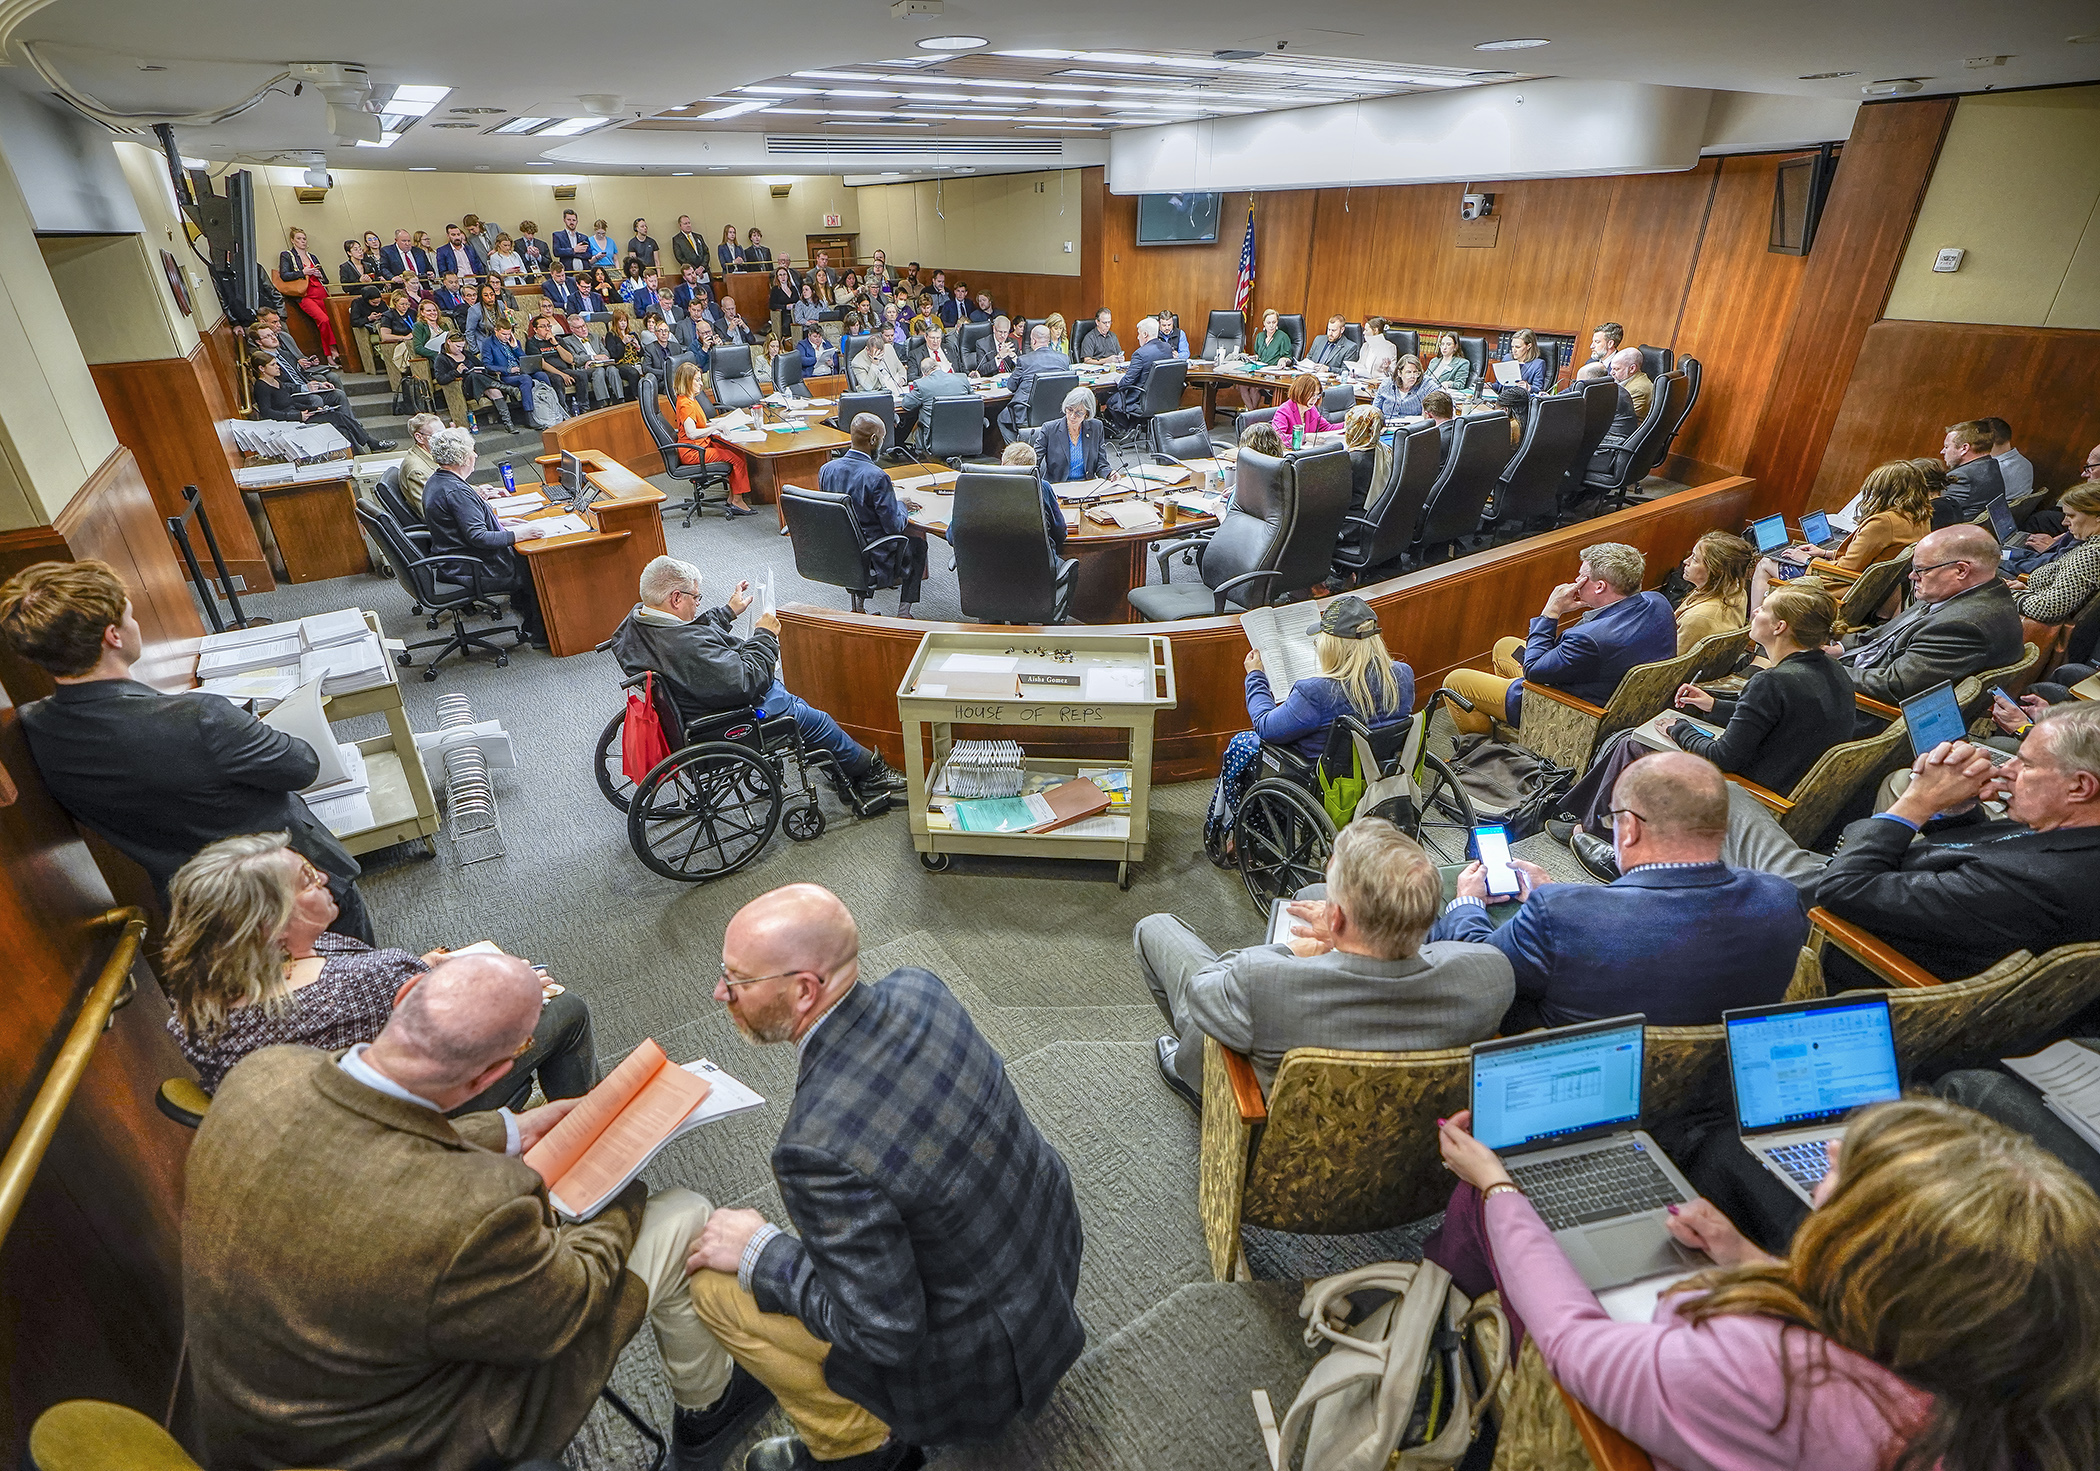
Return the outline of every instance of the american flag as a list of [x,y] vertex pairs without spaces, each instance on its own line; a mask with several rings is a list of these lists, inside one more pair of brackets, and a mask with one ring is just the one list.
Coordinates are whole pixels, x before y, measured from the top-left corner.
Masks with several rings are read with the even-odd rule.
[[1256,273],[1254,218],[1254,206],[1250,198],[1247,226],[1240,258],[1238,279],[1234,307],[1244,313],[1249,306]]

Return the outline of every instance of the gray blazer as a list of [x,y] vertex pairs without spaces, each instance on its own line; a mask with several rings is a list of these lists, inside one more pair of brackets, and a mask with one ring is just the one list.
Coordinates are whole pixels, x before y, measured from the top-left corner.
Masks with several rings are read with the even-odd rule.
[[2019,613],[2007,586],[1995,577],[1932,608],[1919,602],[1847,649],[1841,659],[1859,692],[1892,705],[1944,681],[1953,681],[2012,663],[2025,644]]
[[1385,1052],[1409,1052],[1465,1045],[1492,1036],[1515,995],[1515,973],[1508,959],[1492,945],[1458,941],[1425,942],[1416,956],[1388,962],[1339,952],[1308,958],[1296,956],[1284,945],[1260,945],[1223,955],[1190,978],[1183,996],[1188,1016],[1177,1054],[1177,1072],[1195,1087],[1200,1085],[1203,1034],[1249,1056],[1266,1094],[1287,1051],[1306,1046]]

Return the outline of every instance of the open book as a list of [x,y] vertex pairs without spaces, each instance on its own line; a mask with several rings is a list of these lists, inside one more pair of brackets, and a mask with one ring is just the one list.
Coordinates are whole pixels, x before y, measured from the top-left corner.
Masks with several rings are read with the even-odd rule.
[[1320,672],[1313,637],[1304,630],[1317,623],[1325,602],[1299,602],[1281,608],[1257,607],[1241,614],[1242,631],[1261,657],[1273,694],[1279,702],[1287,697],[1291,688],[1300,680],[1317,676]]
[[705,1059],[674,1066],[654,1040],[644,1040],[523,1157],[547,1183],[550,1201],[561,1215],[572,1220],[589,1220],[634,1179],[669,1142],[709,1121],[760,1106],[765,1100]]

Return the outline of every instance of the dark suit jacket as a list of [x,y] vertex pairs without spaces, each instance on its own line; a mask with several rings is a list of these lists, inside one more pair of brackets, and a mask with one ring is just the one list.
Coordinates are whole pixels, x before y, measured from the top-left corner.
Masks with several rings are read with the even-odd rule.
[[558,285],[550,280],[542,283],[541,290],[543,299],[547,305],[565,312],[578,312],[584,310],[583,294],[574,281],[566,279]]
[[[1994,577],[1931,608],[1917,602],[1889,622],[1849,645],[1845,663],[1857,688],[1871,698],[1895,704],[1944,680],[1953,681],[2013,662],[2025,643],[2018,611],[2007,585]],[[1854,651],[1868,651],[1868,664],[1853,656]]]
[[592,251],[589,232],[557,230],[549,238],[555,259],[560,260],[571,273],[587,267]]
[[1329,341],[1324,332],[1308,345],[1305,355],[1317,364],[1339,372],[1347,360],[1355,355],[1360,349],[1345,336]]
[[1818,648],[1790,655],[1778,665],[1752,673],[1737,697],[1717,697],[1710,718],[1725,727],[1719,737],[1707,737],[1683,722],[1674,728],[1676,740],[1683,749],[1785,797],[1829,747],[1853,739],[1856,710],[1851,680],[1833,658]]
[[1142,402],[1145,384],[1154,366],[1159,362],[1173,360],[1174,354],[1171,345],[1155,337],[1151,342],[1142,345],[1133,352],[1124,373],[1118,381],[1116,392],[1117,407],[1126,413],[1136,414]]
[[1936,503],[1935,527],[1967,521],[1984,512],[1991,500],[2003,494],[2005,489],[2001,467],[1995,459],[1987,455],[1949,470],[1941,505]]
[[1869,930],[1945,981],[1973,976],[2019,948],[2038,954],[2062,945],[2100,940],[2100,905],[2094,902],[2093,878],[2100,869],[2100,827],[2067,827],[2040,833],[2014,821],[1988,821],[1973,813],[1933,825],[1915,841],[1907,824],[1881,815],[1856,821],[1846,827],[1840,848],[1817,883],[1813,902]]
[[1005,371],[1016,364],[1018,344],[1010,337],[1005,345],[1003,360],[999,346],[989,334],[965,356],[965,368],[987,378]]
[[439,247],[436,253],[437,270],[440,275],[450,272],[463,277],[470,275],[478,276],[486,273],[486,258],[474,241],[470,240],[458,248],[448,243]]
[[733,246],[723,241],[717,247],[718,256],[723,273],[726,274],[743,265],[748,259],[747,253],[742,246]]
[[900,431],[925,423],[931,417],[924,414],[926,407],[937,398],[972,395],[973,389],[967,376],[959,372],[937,372],[915,377],[906,389],[899,407]]
[[[1525,674],[1519,685],[1512,685],[1510,699],[1515,701],[1523,683],[1547,684],[1594,704],[1607,705],[1625,673],[1636,665],[1672,658],[1676,653],[1676,626],[1672,610],[1661,593],[1650,591],[1634,595],[1586,616],[1562,633],[1555,619],[1542,616],[1532,619],[1523,659]],[[1509,715],[1521,722],[1521,704],[1508,705]]]
[[[868,456],[856,449],[851,449],[821,467],[817,481],[822,491],[847,495],[865,544],[904,532],[907,519],[890,477]],[[871,552],[871,564],[880,579],[894,580],[898,576],[909,550],[903,543],[890,543]]]
[[204,846],[225,836],[286,830],[294,848],[342,884],[356,879],[361,867],[297,795],[319,773],[319,760],[307,742],[267,725],[218,696],[195,692],[169,696],[130,679],[59,686],[53,695],[23,707],[20,718],[34,759],[47,787],[66,810],[144,868],[162,894],[175,872]]
[[390,277],[412,274],[426,277],[434,273],[430,252],[414,247],[407,248],[405,260],[404,253],[400,247],[391,244],[382,248],[381,255],[382,266],[385,274]]
[[1072,358],[1054,348],[1023,352],[1014,363],[1014,376],[1010,385],[1013,396],[1012,406],[1014,422],[1019,423],[1026,412],[1036,378],[1046,374],[1071,372]]
[[182,1291],[200,1421],[214,1467],[352,1466],[399,1471],[472,1471],[562,1453],[647,1312],[648,1285],[624,1268],[642,1222],[647,1186],[636,1180],[590,1222],[557,1225],[539,1175],[504,1151],[504,1125],[494,1112],[453,1119],[369,1088],[339,1068],[336,1053],[283,1045],[256,1050],[228,1072],[187,1155]]
[[966,367],[958,345],[953,339],[944,336],[940,350],[949,367],[944,371],[929,368],[927,351],[922,343],[914,343],[908,357],[908,365],[911,376],[916,379],[932,371],[937,376],[953,376],[965,373]]
[[762,1311],[791,1314],[832,1347],[823,1367],[829,1387],[882,1419],[900,1440],[928,1444],[989,1439],[1018,1416],[1039,1411],[1085,1344],[1074,1303],[1082,1248],[1081,1224],[1066,1164],[1028,1118],[997,1054],[943,984],[928,971],[905,969],[851,989],[806,1039],[789,1115],[772,1156],[773,1174],[798,1235],[777,1235],[758,1255],[751,1286]]
[[700,267],[703,273],[708,271],[710,264],[708,249],[705,243],[693,232],[682,232],[673,236],[672,248],[674,263],[681,267],[691,264]]
[[1809,925],[1798,891],[1786,878],[1716,863],[1677,867],[1643,866],[1605,886],[1554,882],[1535,891],[1508,923],[1496,928],[1480,905],[1459,905],[1437,920],[1428,939],[1481,941],[1502,950],[1514,966],[1518,1020],[1504,1026],[1531,1024],[1525,1002],[1548,1028],[1641,1011],[1654,1026],[1700,1026],[1720,1023],[1722,1010],[1778,1002],[1790,984]]
[[1082,464],[1075,473],[1070,462],[1071,443],[1065,421],[1060,417],[1030,431],[1031,443],[1039,439],[1038,452],[1042,477],[1054,484],[1072,480],[1105,478],[1111,474],[1106,448],[1106,429],[1099,419],[1090,418],[1081,425]]
[[[429,555],[457,554],[484,567],[484,585],[493,591],[519,586],[529,574],[514,551],[516,533],[500,526],[495,516],[478,492],[450,469],[441,468],[424,484],[423,501],[425,524],[432,533]],[[465,568],[457,578],[440,569],[446,580],[466,585]]]

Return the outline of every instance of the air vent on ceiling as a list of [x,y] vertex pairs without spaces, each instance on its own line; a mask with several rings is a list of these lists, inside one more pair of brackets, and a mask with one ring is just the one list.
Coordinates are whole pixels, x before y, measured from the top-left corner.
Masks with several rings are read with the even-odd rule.
[[996,137],[969,138],[937,135],[930,132],[916,136],[872,137],[801,135],[765,135],[765,145],[768,156],[839,155],[873,158],[901,156],[922,156],[929,153],[985,155],[1004,157],[1052,159],[1064,156],[1064,140]]

